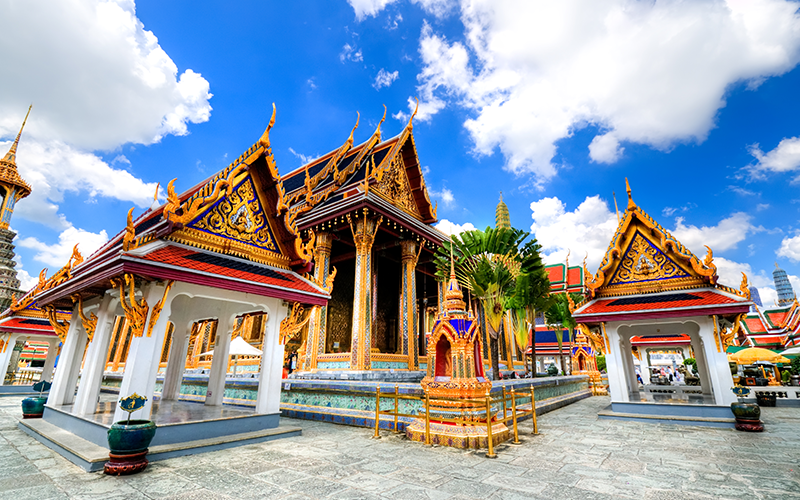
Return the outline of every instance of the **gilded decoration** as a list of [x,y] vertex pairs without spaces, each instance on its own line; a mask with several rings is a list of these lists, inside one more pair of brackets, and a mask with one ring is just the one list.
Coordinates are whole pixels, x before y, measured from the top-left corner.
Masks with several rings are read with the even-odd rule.
[[174,280],[171,280],[166,283],[164,291],[162,297],[154,306],[148,322],[147,329],[147,337],[150,337],[153,329],[159,318],[161,312],[166,301],[167,296],[171,288],[174,284]]
[[316,306],[312,307],[311,311],[306,312],[303,306],[299,303],[294,303],[290,314],[280,322],[279,336],[281,345],[284,345],[298,335],[308,322],[311,317]]
[[421,217],[417,206],[412,194],[402,158],[399,152],[384,168],[376,168],[371,175],[377,180],[376,185],[371,188],[377,192],[385,196],[391,203],[407,212],[414,214],[417,218]]
[[89,317],[86,316],[83,309],[82,296],[78,293],[76,293],[71,296],[74,304],[77,304],[77,310],[84,329],[86,332],[90,343],[92,341],[94,333],[96,329],[98,318],[94,312],[90,313]]
[[[612,296],[659,291],[680,290],[708,286],[717,286],[716,266],[713,262],[713,254],[710,248],[702,261],[645,212],[638,207],[632,198],[629,185],[626,180],[628,195],[628,205],[596,274],[592,276],[584,266],[585,283],[590,296]],[[645,243],[638,241],[639,235]],[[644,245],[651,247],[649,251]]]
[[742,271],[742,279],[739,290],[739,295],[746,298],[747,300],[751,300],[751,293],[749,289],[749,285],[747,275]]
[[191,223],[190,227],[226,238],[250,244],[259,248],[273,252],[280,253],[268,221],[268,217],[260,203],[252,179],[247,177],[225,197],[221,199],[206,212]]
[[135,236],[135,228],[133,223],[133,219],[132,215],[135,208],[136,207],[132,207],[129,211],[127,215],[127,222],[124,235],[123,234],[122,247],[123,251],[128,251],[134,248]]
[[351,339],[351,363],[350,368],[356,370],[365,370],[370,368],[370,359],[371,339],[373,327],[372,306],[373,299],[371,282],[372,278],[371,249],[376,235],[384,217],[373,219],[368,216],[368,210],[364,208],[363,215],[354,222],[349,213],[347,215],[356,248],[355,279],[352,318],[353,323]]
[[48,305],[44,307],[45,312],[47,313],[48,319],[54,331],[61,341],[62,343],[65,342],[70,325],[69,321],[60,321],[57,316],[58,312],[53,305]]
[[[125,273],[122,279],[115,278],[110,280],[113,287],[119,289],[119,297],[120,303],[124,311],[127,322],[133,336],[138,337],[142,337],[144,332],[145,323],[149,309],[148,305],[144,296],[138,303],[135,298],[135,281],[133,275]],[[126,285],[128,287],[127,298],[125,290]]]
[[639,232],[637,231],[608,286],[642,282],[647,281],[689,277],[689,274],[669,258]]

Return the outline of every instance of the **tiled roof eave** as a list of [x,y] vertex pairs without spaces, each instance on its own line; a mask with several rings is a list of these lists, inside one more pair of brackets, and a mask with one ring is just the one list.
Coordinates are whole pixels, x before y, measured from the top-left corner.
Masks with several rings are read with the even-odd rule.
[[747,312],[749,309],[749,303],[729,303],[727,304],[711,304],[696,306],[630,311],[608,312],[602,312],[583,314],[574,313],[573,316],[575,320],[581,323],[596,323],[601,322],[665,318],[676,317],[708,316],[713,315],[736,314]]

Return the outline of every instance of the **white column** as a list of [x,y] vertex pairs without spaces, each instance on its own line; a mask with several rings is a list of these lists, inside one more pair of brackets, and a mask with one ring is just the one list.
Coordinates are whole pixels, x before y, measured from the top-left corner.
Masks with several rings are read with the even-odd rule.
[[225,308],[225,313],[219,315],[215,338],[212,361],[212,365],[210,370],[205,405],[212,406],[217,406],[223,403],[232,329],[234,317]]
[[[716,343],[714,339],[713,324],[710,318],[706,323],[701,323],[699,335],[702,342],[702,351],[712,391],[716,405],[729,405],[734,402],[737,402],[737,398],[731,390],[734,385],[729,363],[725,351],[720,349],[721,352],[717,352]],[[698,358],[698,371],[702,372],[700,361]],[[699,346],[695,346],[695,352],[700,351]]]
[[606,353],[606,361],[609,387],[609,391],[613,401],[622,402],[630,401],[625,381],[622,353],[619,336],[617,330],[618,326],[614,325],[606,324],[606,333],[608,337],[608,353]]
[[178,400],[180,395],[180,389],[185,369],[189,338],[189,333],[191,324],[186,321],[175,321],[172,337],[172,343],[169,354],[162,391],[162,400]]
[[77,313],[77,304],[70,318],[70,326],[62,348],[52,385],[47,402],[48,406],[59,406],[73,403],[75,390],[85,347],[86,347],[87,337]]
[[271,307],[268,319],[268,324],[265,330],[258,390],[256,405],[256,413],[267,414],[280,413],[280,397],[283,368],[284,346],[280,344],[279,333],[280,323],[288,314],[287,307],[280,305],[276,299],[276,303]]
[[[150,419],[156,378],[160,362],[162,348],[171,307],[171,297],[167,297],[166,302],[152,331],[151,337],[146,336],[147,325],[152,314],[153,307],[163,296],[165,283],[151,283],[146,284],[143,291],[147,303],[150,307],[147,319],[145,323],[145,331],[141,337],[132,337],[125,364],[125,368],[120,390],[120,397],[128,397],[134,393],[147,398],[144,408],[132,414],[132,419]],[[117,407],[114,416],[114,422],[127,418],[128,414]]]
[[640,360],[640,374],[644,385],[649,384],[650,382],[650,367],[648,357],[648,353],[646,348],[641,348],[641,346],[639,350],[641,359]]
[[48,349],[44,365],[42,371],[41,380],[43,381],[50,382],[52,375],[58,351],[58,346],[60,342],[59,338],[56,338],[48,340]]
[[[109,346],[113,332],[116,308],[118,301],[112,298],[109,294],[105,294],[101,300],[97,312],[97,325],[91,341],[88,346],[82,374],[76,397],[73,413],[79,415],[93,415],[96,411],[99,396],[108,355]],[[83,314],[89,315],[88,311]]]
[[13,355],[13,351],[17,341],[19,334],[12,334],[6,339],[5,352],[0,353],[0,385],[4,385],[5,377],[9,370],[9,365]]
[[633,361],[633,357],[629,334],[624,335],[626,336],[620,335],[621,354],[623,362],[623,366],[625,374],[626,390],[627,393],[634,392],[638,392],[638,382],[636,378],[635,370]]

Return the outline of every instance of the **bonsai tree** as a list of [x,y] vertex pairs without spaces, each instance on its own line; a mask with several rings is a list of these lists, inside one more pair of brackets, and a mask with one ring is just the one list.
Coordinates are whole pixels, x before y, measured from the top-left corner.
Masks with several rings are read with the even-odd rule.
[[793,359],[790,365],[790,369],[792,373],[792,375],[800,375],[800,357],[798,357]]

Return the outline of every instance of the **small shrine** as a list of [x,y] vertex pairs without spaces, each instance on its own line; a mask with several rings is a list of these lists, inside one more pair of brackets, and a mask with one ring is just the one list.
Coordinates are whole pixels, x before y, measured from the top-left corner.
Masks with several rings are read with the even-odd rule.
[[[483,349],[476,318],[466,304],[451,263],[450,277],[445,293],[445,300],[428,342],[428,354],[429,360],[427,373],[420,384],[430,400],[430,437],[432,443],[460,448],[485,448],[488,442],[485,399],[493,384],[485,376],[482,353]],[[407,437],[415,441],[425,442],[426,431],[424,419],[418,419],[405,428]],[[509,430],[504,423],[495,421],[492,425],[492,438],[494,445],[509,439]],[[457,424],[437,421],[437,416],[441,419],[460,419],[476,422]]]
[[[751,305],[746,275],[739,290],[719,284],[711,248],[703,259],[698,258],[635,203],[628,185],[628,204],[598,271],[593,276],[584,268],[588,298],[573,311],[573,316],[591,344],[605,353],[612,406],[609,414],[649,412],[653,415],[664,415],[670,412],[687,413],[691,404],[718,408],[721,416],[730,417],[729,404],[736,400],[730,389],[733,382],[725,348],[733,343],[733,332],[726,328],[737,323]],[[699,385],[648,383],[635,368],[639,347],[649,342],[661,348],[690,348],[696,359]],[[694,415],[712,416],[715,410],[708,409]],[[688,405],[684,410],[676,409],[682,404]]]

